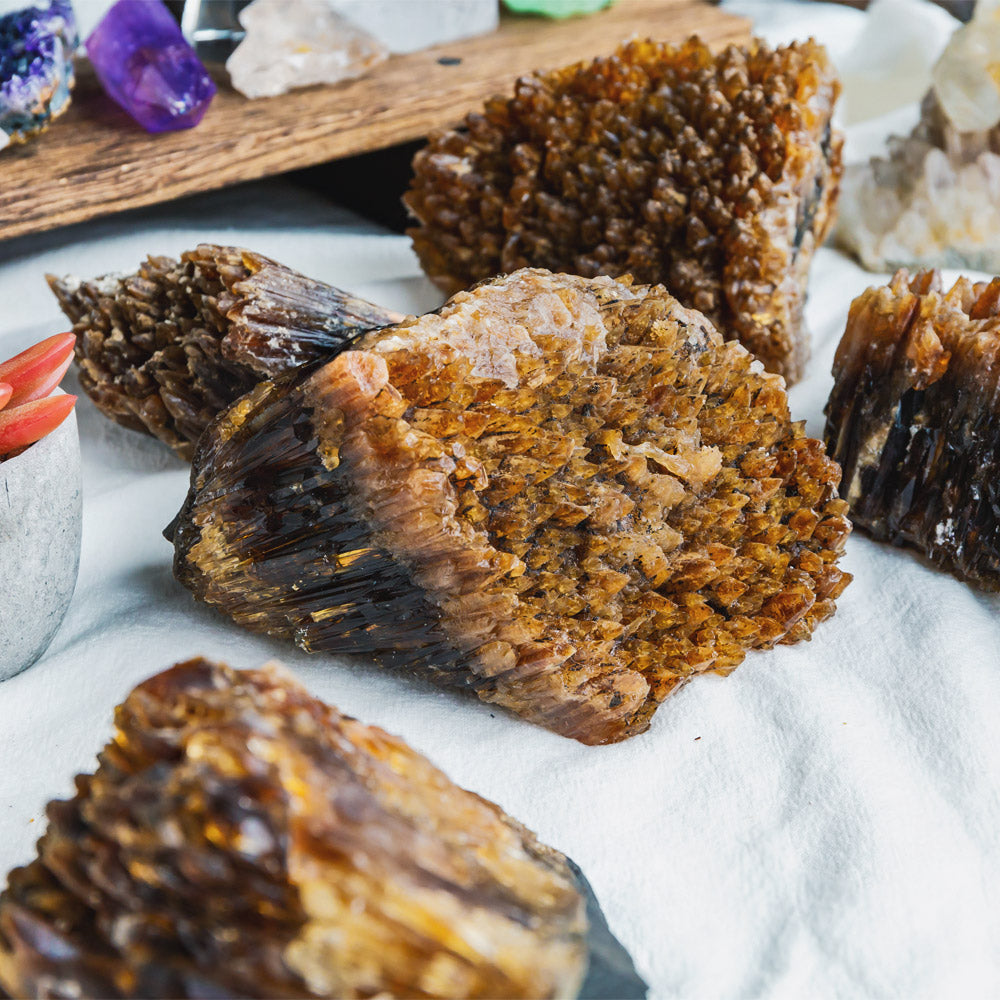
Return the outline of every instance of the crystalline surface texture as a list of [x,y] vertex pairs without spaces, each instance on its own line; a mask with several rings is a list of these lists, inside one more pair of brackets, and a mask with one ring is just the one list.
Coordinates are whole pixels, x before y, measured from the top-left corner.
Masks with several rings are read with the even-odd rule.
[[900,270],[888,286],[868,289],[852,303],[846,329],[834,361],[835,383],[827,407],[826,440],[830,454],[843,466],[842,492],[850,505],[850,519],[879,539],[920,549],[935,563],[987,590],[1000,591],[1000,279],[975,285],[963,277],[945,293],[938,272],[924,271],[912,277]]
[[409,232],[426,273],[447,292],[528,264],[587,276],[632,274],[638,281],[663,283],[683,304],[703,312],[728,339],[738,338],[768,369],[798,379],[809,353],[803,311],[810,261],[833,221],[841,164],[841,139],[829,126],[839,85],[824,50],[810,41],[775,50],[755,42],[749,50],[730,47],[716,57],[695,38],[679,47],[636,41],[601,59],[519,79],[513,98],[493,98],[481,113],[468,115],[464,130],[437,133],[414,160],[415,179],[404,201],[420,224]]
[[586,965],[584,907],[566,860],[489,802],[460,788],[399,739],[347,717],[316,700],[275,665],[243,673],[200,660],[178,665],[137,687],[116,712],[116,728],[94,774],[78,776],[76,797],[48,806],[49,827],[30,866],[13,871],[0,901],[0,987],[13,996],[90,997],[543,997],[575,995]]
[[95,71],[107,94],[149,132],[159,132],[193,127],[200,122],[216,92],[216,86],[202,63],[185,39],[171,13],[160,0],[119,0],[108,11],[86,41],[86,48]]
[[194,593],[252,629],[290,637],[308,650],[363,654],[475,692],[560,733],[591,743],[620,740],[643,730],[657,705],[681,682],[702,670],[730,671],[748,650],[803,639],[829,614],[848,579],[835,565],[850,530],[834,488],[840,471],[789,417],[783,385],[736,343],[725,343],[704,317],[682,307],[662,289],[526,269],[456,296],[439,312],[372,334],[322,368],[261,385],[212,424],[198,446],[187,503],[173,526],[176,574]]
[[48,7],[30,7],[0,16],[0,128],[12,142],[19,142],[42,130],[69,105],[74,76],[72,59],[78,38],[71,4],[65,0],[54,0]]
[[203,245],[176,260],[151,256],[134,276],[113,275],[89,281],[49,276],[49,283],[75,328],[81,385],[104,413],[124,426],[153,435],[189,460],[196,440],[212,418],[261,379],[336,352],[363,331],[398,321],[402,317],[291,270],[258,254],[236,248]]

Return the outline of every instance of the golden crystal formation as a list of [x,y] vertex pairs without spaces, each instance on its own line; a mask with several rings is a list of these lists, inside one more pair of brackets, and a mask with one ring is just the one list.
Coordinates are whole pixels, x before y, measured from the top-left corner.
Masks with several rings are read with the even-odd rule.
[[465,119],[465,129],[436,133],[414,160],[415,179],[404,201],[419,223],[410,233],[426,273],[447,292],[526,265],[590,276],[632,274],[637,281],[662,284],[684,304],[703,312],[728,339],[737,338],[770,369],[793,381],[801,375],[809,352],[803,313],[810,262],[833,222],[841,167],[842,138],[831,129],[831,114],[840,86],[824,49],[810,41],[773,50],[760,42],[714,54],[695,37],[679,47],[647,41],[630,42],[609,57],[519,79],[512,98],[496,97]]
[[1000,498],[997,485],[1000,456],[998,425],[998,363],[1000,359],[1000,278],[976,284],[962,277],[946,292],[938,271],[922,271],[912,276],[901,269],[887,286],[869,288],[852,303],[845,331],[834,360],[835,383],[826,408],[826,439],[831,455],[843,466],[842,490],[854,522],[881,540],[917,548],[935,563],[986,590],[1000,590]]
[[185,459],[190,459],[194,445],[210,419],[264,378],[332,354],[366,330],[399,321],[401,316],[302,275],[257,253],[230,247],[202,245],[176,259],[150,256],[135,275],[112,275],[87,281],[49,276],[49,283],[77,334],[76,354],[82,387],[104,414],[123,426],[156,436]]
[[836,567],[850,528],[835,490],[840,470],[789,416],[782,378],[766,373],[737,342],[725,342],[704,316],[683,307],[663,289],[526,269],[455,296],[441,311],[370,334],[325,366],[261,385],[208,428],[195,457],[190,494],[172,529],[176,576],[197,595],[251,629],[292,638],[306,650],[359,653],[474,692],[560,733],[591,744],[620,740],[644,730],[657,706],[679,684],[700,671],[731,671],[749,650],[808,638],[850,579]]
[[280,667],[241,672],[199,660],[177,665],[138,686],[116,711],[114,737],[100,756],[96,773],[78,776],[75,798],[51,803],[36,860],[12,873],[0,901],[0,989],[15,997],[574,997],[586,967],[584,905],[567,861],[493,804],[457,786],[401,740],[349,718],[313,698]]

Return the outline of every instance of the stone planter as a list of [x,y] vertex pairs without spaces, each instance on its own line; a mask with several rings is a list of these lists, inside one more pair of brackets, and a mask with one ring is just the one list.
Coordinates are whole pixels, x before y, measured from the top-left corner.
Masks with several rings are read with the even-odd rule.
[[46,650],[67,611],[77,580],[81,544],[82,504],[79,439],[74,411],[56,430],[14,458],[0,463],[0,682],[31,666]]

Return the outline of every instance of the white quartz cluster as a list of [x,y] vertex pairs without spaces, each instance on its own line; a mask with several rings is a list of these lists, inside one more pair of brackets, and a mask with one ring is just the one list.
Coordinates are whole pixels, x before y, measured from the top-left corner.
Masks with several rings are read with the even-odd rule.
[[953,267],[1000,272],[1000,0],[979,0],[973,21],[954,32],[932,73],[932,88],[923,102],[921,120],[909,137],[890,139],[887,157],[849,167],[844,178],[837,240],[871,270],[890,271],[900,267]]

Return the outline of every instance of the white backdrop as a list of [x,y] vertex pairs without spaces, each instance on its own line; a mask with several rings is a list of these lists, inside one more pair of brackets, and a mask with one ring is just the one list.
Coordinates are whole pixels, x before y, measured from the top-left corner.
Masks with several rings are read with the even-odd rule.
[[[67,618],[46,657],[31,670],[0,685],[0,871],[27,860],[43,827],[43,803],[71,791],[71,775],[94,765],[94,755],[109,735],[112,709],[138,681],[180,659],[201,653],[246,668],[277,657],[293,668],[313,692],[351,714],[400,734],[462,784],[496,801],[581,864],[656,997],[978,997],[1000,993],[1000,846],[1000,757],[994,716],[1000,701],[1000,601],[977,593],[911,555],[852,536],[844,565],[856,575],[835,616],[808,644],[752,655],[730,678],[698,678],[662,707],[648,733],[619,746],[587,749],[493,709],[366,666],[315,656],[242,632],[196,602],[171,578],[171,548],[160,535],[186,495],[187,469],[155,443],[114,427],[83,398],[78,406],[85,467],[84,537],[79,585]],[[146,252],[176,253],[204,239],[247,245],[308,273],[398,309],[424,310],[441,300],[421,275],[405,238],[384,234],[295,190],[272,183],[0,246],[0,358],[66,326],[42,274],[132,269]],[[851,298],[876,279],[828,248],[815,259],[808,312],[815,350],[807,379],[791,391],[792,409],[820,434],[831,361]],[[816,31],[842,53],[861,22],[856,12],[748,2],[768,32]],[[878,122],[851,134],[856,144],[878,133]]]

